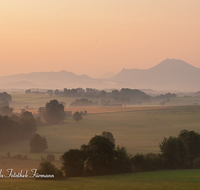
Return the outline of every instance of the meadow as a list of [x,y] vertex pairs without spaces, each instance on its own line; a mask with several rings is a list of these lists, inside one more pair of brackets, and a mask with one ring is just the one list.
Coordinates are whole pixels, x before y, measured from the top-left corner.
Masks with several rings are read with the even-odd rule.
[[[87,110],[89,115],[83,115],[83,120],[78,122],[73,121],[72,117],[67,117],[63,124],[38,127],[37,132],[41,135],[46,137],[48,144],[48,150],[44,153],[30,153],[29,140],[23,140],[18,142],[6,144],[0,146],[0,169],[4,169],[12,168],[17,171],[29,169],[38,168],[42,156],[46,157],[50,152],[56,156],[56,161],[52,163],[58,167],[62,166],[59,158],[64,152],[74,148],[79,148],[83,144],[87,144],[90,139],[95,135],[99,135],[104,131],[109,131],[113,133],[117,145],[126,147],[128,152],[133,155],[137,153],[159,153],[159,144],[164,137],[177,136],[181,130],[185,129],[194,131],[200,133],[200,106],[196,105],[191,105],[193,101],[191,99],[189,104],[184,106],[170,106],[170,104],[166,106],[150,105],[119,107],[100,107],[96,108],[92,107],[76,108],[65,107],[66,110],[76,111]],[[200,170],[177,170],[175,171],[165,171],[147,172],[94,177],[72,178],[60,181],[55,180],[51,181],[37,180],[28,179],[1,179],[1,189],[44,189],[48,184],[48,189],[102,189],[198,189],[200,186]],[[34,108],[42,106],[47,102],[54,98],[44,95],[26,95],[20,96],[17,93],[13,98],[11,105],[17,109],[22,108],[27,105]],[[8,151],[12,156],[18,154],[27,155],[29,160],[18,160],[6,157]],[[59,101],[63,101],[69,104],[77,98],[56,97]],[[177,99],[170,102],[180,102],[184,100]]]
[[177,136],[181,130],[185,129],[200,132],[200,106],[180,106],[178,107],[167,107],[164,109],[158,109],[140,110],[111,113],[96,113],[85,115],[81,121],[77,123],[70,116],[66,119],[64,124],[38,127],[37,133],[46,137],[48,144],[48,150],[44,153],[36,154],[30,153],[29,140],[25,140],[13,143],[5,144],[0,147],[0,156],[6,156],[7,152],[10,152],[12,156],[18,154],[26,155],[32,159],[39,159],[47,154],[52,153],[56,155],[56,160],[59,160],[59,158],[64,152],[74,148],[79,148],[83,144],[87,144],[90,139],[95,135],[99,135],[104,131],[108,131],[112,132],[116,141],[116,145],[125,146],[130,154],[143,153],[151,153],[149,152],[158,153],[159,151],[159,144],[163,139],[164,137]]
[[9,190],[13,189],[18,190],[41,190],[45,189],[52,190],[75,190],[79,189],[84,190],[120,190],[124,189],[129,190],[195,190],[199,189],[200,185],[200,170],[169,170],[167,171],[162,171],[142,172],[126,174],[122,174],[103,176],[70,178],[65,180],[47,180],[25,179],[0,179],[0,186],[1,190]]

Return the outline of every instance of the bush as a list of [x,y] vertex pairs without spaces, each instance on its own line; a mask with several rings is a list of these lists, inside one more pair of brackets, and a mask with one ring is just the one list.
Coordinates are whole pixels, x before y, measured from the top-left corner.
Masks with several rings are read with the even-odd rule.
[[[45,175],[54,175],[54,178],[46,178],[49,179],[59,179],[63,178],[63,172],[59,169],[55,167],[56,166],[51,163],[52,162],[47,161],[43,161],[45,162],[41,162],[38,169],[37,174],[38,172],[41,176],[42,174]],[[43,178],[38,178],[41,179]]]

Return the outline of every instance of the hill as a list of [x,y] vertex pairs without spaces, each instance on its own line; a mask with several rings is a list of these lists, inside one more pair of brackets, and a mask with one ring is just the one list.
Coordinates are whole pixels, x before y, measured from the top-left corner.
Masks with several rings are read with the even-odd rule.
[[48,88],[46,89],[52,88],[54,89],[59,88],[57,89],[64,88],[76,88],[81,87],[85,88],[87,87],[98,88],[102,88],[106,85],[104,80],[90,78],[89,76],[85,75],[77,75],[71,72],[68,72],[64,70],[63,71],[57,72],[36,72],[25,74],[21,74],[6,76],[2,76],[0,77],[0,81],[2,81],[5,83],[0,87],[3,88],[16,88],[20,89],[22,88],[26,88],[30,85],[29,89],[30,88]]
[[[92,78],[86,75],[77,75],[71,72],[65,71],[65,70],[57,72],[36,72],[25,74],[20,74],[0,77],[0,88],[8,89],[9,88],[21,89],[34,88],[52,89],[73,88],[79,88],[77,87],[87,88],[106,89],[117,88],[148,89],[167,91],[200,91],[200,69],[193,66],[181,60],[175,59],[166,59],[157,65],[149,69],[124,69],[115,76],[110,72],[105,73],[101,79]],[[108,78],[112,75],[112,78]]]
[[123,69],[122,71],[112,78],[110,80],[117,83],[119,87],[139,88],[139,89],[143,88],[150,89],[148,88],[159,90],[182,90],[186,91],[193,90],[199,90],[200,88],[199,84],[200,80],[200,69],[193,66],[181,60],[173,59],[166,59],[157,65],[149,69]]

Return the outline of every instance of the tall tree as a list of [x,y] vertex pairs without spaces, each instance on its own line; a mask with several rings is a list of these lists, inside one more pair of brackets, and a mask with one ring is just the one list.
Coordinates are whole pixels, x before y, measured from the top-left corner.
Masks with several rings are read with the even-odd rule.
[[57,124],[62,123],[65,118],[65,115],[64,106],[58,102],[58,101],[54,99],[54,100],[49,101],[51,102],[46,103],[46,105],[44,109],[43,108],[39,108],[39,113],[43,115],[43,117],[47,124]]
[[188,150],[188,153],[190,161],[193,161],[195,158],[200,156],[200,134],[193,131],[189,131],[185,130],[180,133],[178,138],[182,140],[183,140],[184,144],[185,143]]
[[83,145],[82,144],[81,149],[87,157],[85,165],[86,167],[86,173],[93,175],[98,175],[109,174],[113,173],[113,172],[115,165],[115,153],[114,149],[115,145],[107,138],[104,137],[100,135],[95,135],[95,137],[91,138],[91,139],[88,144],[89,145]]
[[160,149],[162,153],[162,157],[166,160],[169,165],[169,167],[175,169],[180,168],[184,165],[187,160],[188,156],[188,152],[185,143],[180,139],[179,138],[170,136],[169,138],[164,138],[164,139],[159,145]]
[[62,167],[64,171],[66,176],[69,177],[75,177],[82,176],[84,171],[84,161],[83,152],[81,150],[75,149],[70,149],[69,151],[65,152],[62,156],[63,163],[63,167]]

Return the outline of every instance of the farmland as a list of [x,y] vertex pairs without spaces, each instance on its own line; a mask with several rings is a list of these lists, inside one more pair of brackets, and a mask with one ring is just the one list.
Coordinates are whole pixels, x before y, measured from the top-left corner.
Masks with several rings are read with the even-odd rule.
[[[177,136],[181,130],[185,129],[194,131],[200,133],[200,106],[196,105],[175,106],[141,105],[143,106],[121,107],[84,107],[80,108],[76,107],[72,108],[66,106],[65,110],[72,111],[82,111],[87,110],[88,114],[83,116],[83,120],[76,122],[71,117],[67,117],[63,124],[38,127],[37,132],[41,135],[46,137],[48,144],[48,150],[43,153],[30,153],[29,140],[24,140],[13,143],[5,144],[0,146],[0,169],[4,169],[12,168],[18,171],[28,169],[37,168],[41,160],[41,156],[45,156],[50,153],[56,155],[56,161],[52,163],[58,167],[62,166],[59,158],[64,152],[74,148],[79,148],[83,144],[87,144],[90,139],[95,135],[99,135],[104,131],[109,131],[113,133],[117,145],[126,147],[128,152],[133,155],[137,153],[159,153],[159,144],[164,137]],[[31,190],[34,184],[35,189],[43,189],[48,185],[52,189],[77,189],[106,189],[121,189],[125,187],[128,189],[186,189],[197,189],[200,185],[199,180],[200,174],[199,170],[178,170],[176,171],[165,171],[147,172],[95,177],[72,178],[61,181],[43,181],[37,180],[37,184],[34,180],[17,179],[1,180],[1,189],[21,189],[25,188],[24,184]],[[28,105],[33,108],[37,113],[36,107],[44,106],[52,97],[32,95],[32,96],[27,95],[19,96],[13,96],[12,106],[18,109]],[[8,151],[12,156],[19,154],[28,156],[28,160],[19,160],[6,157]],[[68,105],[75,99],[71,98],[59,97],[59,101],[65,101]],[[178,99],[176,101],[182,101]]]
[[116,145],[125,146],[130,154],[142,153],[148,153],[150,152],[159,153],[159,144],[163,139],[164,137],[177,136],[182,129],[193,130],[200,133],[200,111],[199,106],[183,106],[181,107],[175,107],[163,109],[137,110],[133,111],[110,113],[106,113],[90,114],[83,116],[83,120],[77,123],[70,117],[66,119],[64,124],[38,127],[37,133],[46,137],[48,144],[48,152],[41,154],[37,154],[29,153],[30,149],[28,140],[19,141],[19,142],[2,145],[0,151],[0,156],[5,156],[8,151],[13,155],[20,153],[20,154],[29,156],[27,158],[39,159],[49,153],[53,153],[56,155],[56,159],[66,151],[72,148],[80,148],[81,144],[85,144],[96,134],[101,134],[102,131],[108,131],[112,132],[116,141]]

